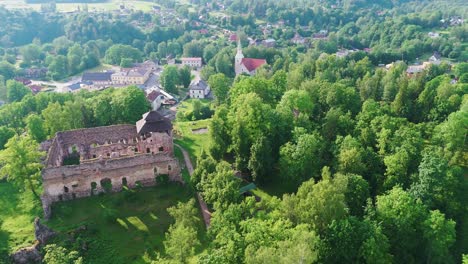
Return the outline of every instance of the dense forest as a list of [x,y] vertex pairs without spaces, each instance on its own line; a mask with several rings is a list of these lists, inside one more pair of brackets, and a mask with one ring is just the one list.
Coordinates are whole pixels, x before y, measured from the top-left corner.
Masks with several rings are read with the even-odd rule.
[[[97,240],[98,229],[69,239],[76,232],[65,229],[81,223],[60,226],[54,219],[51,223],[67,235],[40,250],[46,263],[252,263],[468,263],[468,142],[468,25],[463,20],[467,8],[465,3],[438,1],[357,0],[333,1],[193,0],[186,4],[175,1],[153,1],[161,11],[154,13],[133,10],[124,16],[113,12],[90,12],[84,3],[77,12],[60,13],[52,3],[43,4],[41,12],[0,8],[0,99],[4,105],[0,106],[0,191],[0,205],[24,203],[25,198],[33,201],[21,221],[31,222],[34,216],[41,216],[39,197],[41,190],[40,168],[45,154],[39,151],[39,144],[64,130],[120,124],[134,124],[150,107],[143,90],[134,86],[76,93],[41,92],[34,94],[21,81],[29,69],[46,68],[48,72],[38,80],[63,80],[104,64],[124,67],[150,59],[165,65],[172,58],[201,57],[204,63],[199,76],[210,85],[215,98],[208,102],[193,101],[190,112],[177,112],[176,129],[202,121],[209,133],[203,138],[205,148],[188,149],[196,167],[184,189],[192,197],[199,192],[211,209],[211,223],[208,229],[201,227],[199,211],[194,199],[184,199],[164,209],[169,220],[157,238],[145,233],[144,238],[156,243],[142,242],[141,259],[126,259],[105,240]],[[9,261],[8,255],[29,240],[22,237],[12,243],[11,232],[27,232],[6,220],[15,210],[6,208],[0,218],[0,259],[0,263]],[[184,94],[190,83],[190,70],[167,64],[159,78],[163,88],[173,94]],[[233,64],[237,43],[228,40],[230,33],[237,33],[246,58],[264,58],[268,64],[258,69],[255,76],[235,75]],[[428,59],[433,53],[444,58],[414,75],[406,70]],[[327,36],[306,44],[291,44],[293,36],[309,37],[326,30]],[[105,207],[104,224],[118,223],[117,213]],[[195,143],[177,129],[176,142],[184,147]],[[121,206],[125,200],[138,200],[130,190],[110,204]],[[276,39],[276,46],[249,45],[250,40]],[[239,190],[250,182],[258,186],[254,192],[240,195]],[[336,56],[339,50],[354,50],[348,56]],[[61,210],[71,215],[71,209],[62,205]],[[161,199],[171,195],[165,192]]]

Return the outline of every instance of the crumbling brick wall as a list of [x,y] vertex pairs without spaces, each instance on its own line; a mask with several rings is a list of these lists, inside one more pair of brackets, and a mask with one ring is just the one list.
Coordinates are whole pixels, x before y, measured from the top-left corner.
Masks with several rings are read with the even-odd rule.
[[[113,126],[58,132],[49,149],[45,167],[42,172],[43,186],[44,191],[42,197],[44,214],[47,219],[51,214],[50,206],[53,202],[91,196],[105,191],[103,185],[110,182],[112,187],[111,191],[120,191],[124,184],[133,189],[139,182],[143,187],[157,184],[156,178],[162,175],[168,175],[170,181],[182,182],[178,161],[173,155],[173,139],[170,133],[161,132],[149,133],[145,135],[137,135],[135,126],[127,125]],[[64,159],[73,153],[80,155],[80,165],[62,166]]]

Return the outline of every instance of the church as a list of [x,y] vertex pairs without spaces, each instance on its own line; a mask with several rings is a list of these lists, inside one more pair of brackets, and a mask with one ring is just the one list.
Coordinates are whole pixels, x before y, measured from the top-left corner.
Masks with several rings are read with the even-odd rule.
[[256,73],[257,68],[267,63],[265,59],[245,58],[242,52],[242,49],[240,40],[238,40],[238,44],[237,51],[235,58],[235,70],[236,76],[237,76],[244,73],[247,74],[251,75],[255,75]]

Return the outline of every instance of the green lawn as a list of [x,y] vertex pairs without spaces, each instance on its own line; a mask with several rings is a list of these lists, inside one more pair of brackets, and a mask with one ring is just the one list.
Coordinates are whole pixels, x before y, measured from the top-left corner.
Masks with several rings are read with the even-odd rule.
[[[194,196],[190,188],[171,183],[169,184],[137,190],[129,190],[113,194],[102,195],[55,204],[53,208],[53,218],[46,224],[61,233],[57,240],[68,248],[81,249],[86,246],[87,250],[81,250],[81,254],[84,258],[85,263],[147,263],[155,259],[157,255],[163,253],[165,233],[173,220],[167,212],[167,208],[173,206],[180,201],[185,202]],[[79,226],[87,226],[86,231],[74,232]],[[199,234],[203,237],[203,224],[200,220]]]
[[203,148],[206,152],[209,147],[209,133],[199,134],[194,134],[192,129],[208,128],[209,123],[212,119],[204,119],[206,120],[193,121],[179,122],[175,123],[175,127],[176,133],[175,138],[175,142],[181,146],[188,151],[195,166],[197,157],[200,153]]
[[180,166],[183,168],[182,171],[182,177],[185,183],[190,183],[190,176],[185,164],[185,162],[182,151],[178,148],[179,147],[174,146],[174,153],[177,158],[179,161]]
[[201,102],[201,105],[204,107],[209,107],[210,105],[213,101],[208,99],[188,99],[184,101],[180,103],[181,104],[177,107],[177,111],[183,113],[184,117],[185,116],[190,113],[193,112],[193,103],[195,100]]
[[9,253],[22,247],[31,245],[35,240],[34,236],[33,221],[36,216],[42,216],[42,209],[39,200],[35,199],[30,191],[21,192],[11,184],[0,180],[0,263],[7,258]]

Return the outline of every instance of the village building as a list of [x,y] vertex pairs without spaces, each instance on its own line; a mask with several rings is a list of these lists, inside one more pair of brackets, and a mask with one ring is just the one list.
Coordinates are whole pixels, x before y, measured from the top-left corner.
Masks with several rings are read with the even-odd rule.
[[195,81],[190,84],[189,89],[189,97],[192,98],[197,98],[202,99],[207,98],[210,92],[210,88],[208,84],[204,81],[200,79],[197,81]]
[[255,75],[258,68],[265,64],[266,64],[266,60],[264,59],[244,58],[240,41],[239,39],[238,44],[237,53],[235,56],[235,70],[236,76],[241,74],[243,73],[251,75]]
[[174,157],[173,148],[172,125],[170,121],[155,111],[147,112],[135,125],[119,125],[72,130],[57,133],[49,147],[44,169],[42,171],[43,194],[41,198],[45,217],[49,218],[51,214],[51,205],[55,202],[90,196],[105,192],[118,192],[125,186],[132,188],[139,186],[151,186],[156,184],[160,179],[164,178],[170,181],[182,182],[178,160]]
[[303,37],[297,32],[296,32],[294,36],[291,40],[291,42],[297,45],[301,44],[305,44],[306,43],[306,39]]
[[82,77],[82,82],[92,83],[92,85],[96,88],[103,88],[108,87],[112,84],[112,80],[111,76],[115,73],[111,71],[106,71],[108,72],[85,72]]
[[122,69],[120,72],[112,74],[111,79],[112,80],[112,84],[117,85],[131,85],[129,84],[141,85],[145,83],[149,78],[152,71],[151,69],[147,68],[140,67],[138,68]]
[[153,90],[149,92],[146,97],[149,103],[150,103],[153,111],[158,110],[161,106],[163,102],[164,98],[164,95],[159,91],[161,90]]
[[438,65],[442,62],[441,61],[442,58],[440,53],[436,51],[437,52],[434,52],[432,56],[429,58],[429,62],[431,62],[433,64]]
[[202,66],[202,58],[198,57],[195,57],[191,58],[181,58],[182,65],[184,66],[188,66],[194,68],[198,68]]
[[261,45],[265,46],[263,47],[271,48],[275,47],[276,43],[276,40],[275,40],[271,38],[264,40],[261,42]]

